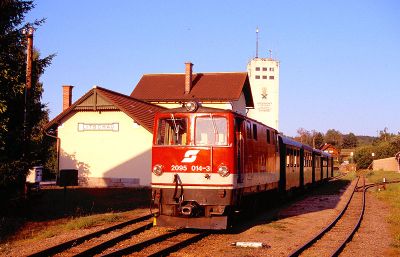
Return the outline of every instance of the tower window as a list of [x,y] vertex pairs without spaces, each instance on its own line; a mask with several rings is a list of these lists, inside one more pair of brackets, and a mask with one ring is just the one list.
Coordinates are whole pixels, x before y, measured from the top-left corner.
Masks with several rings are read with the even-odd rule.
[[263,71],[267,71],[268,70],[267,67],[263,67],[262,69]]
[[272,67],[269,68],[270,71],[274,71],[274,68]]
[[255,79],[260,79],[260,77],[261,76],[257,75],[256,74]]
[[262,76],[262,79],[267,79],[267,76]]
[[274,80],[274,76],[269,76],[270,81],[271,80]]
[[260,71],[260,67],[256,67],[255,69],[256,71]]

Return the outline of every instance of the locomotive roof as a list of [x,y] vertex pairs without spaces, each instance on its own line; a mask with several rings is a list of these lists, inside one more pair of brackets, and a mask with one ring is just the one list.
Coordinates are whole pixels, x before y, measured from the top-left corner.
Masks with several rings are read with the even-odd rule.
[[230,113],[234,113],[230,110],[207,107],[200,106],[195,112],[189,112],[185,107],[181,107],[169,109],[167,109],[159,112],[162,113],[208,113],[213,112],[213,113],[217,112]]
[[237,116],[239,116],[243,118],[243,119],[250,120],[254,122],[258,123],[267,127],[272,130],[274,130],[278,133],[279,133],[277,130],[269,126],[258,121],[243,115],[239,113],[234,112],[231,110],[227,109],[223,109],[208,107],[199,106],[199,107],[195,112],[191,112],[187,111],[185,107],[182,107],[167,109],[161,111],[158,113],[231,113]]

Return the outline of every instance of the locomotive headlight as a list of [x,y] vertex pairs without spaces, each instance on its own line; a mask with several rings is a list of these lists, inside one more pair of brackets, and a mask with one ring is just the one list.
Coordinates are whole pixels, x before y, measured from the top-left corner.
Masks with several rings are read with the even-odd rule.
[[160,176],[163,172],[162,165],[158,164],[154,165],[152,170],[155,175]]
[[186,103],[185,102],[184,106],[188,112],[194,112],[198,109],[199,105],[199,103],[195,101],[190,101]]
[[218,168],[218,172],[220,176],[225,177],[227,177],[229,175],[229,171],[227,166],[223,165],[220,165]]

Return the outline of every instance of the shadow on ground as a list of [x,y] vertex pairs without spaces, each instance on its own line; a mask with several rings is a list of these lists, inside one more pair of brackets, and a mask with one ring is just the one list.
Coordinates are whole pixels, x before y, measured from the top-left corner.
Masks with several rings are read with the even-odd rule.
[[[306,213],[322,211],[321,210],[335,208],[339,202],[341,196],[344,192],[346,188],[350,185],[351,181],[345,180],[336,180],[329,182],[323,183],[306,191],[294,193],[292,195],[283,197],[276,194],[269,195],[262,200],[258,200],[258,204],[250,204],[241,214],[236,217],[232,228],[228,230],[228,233],[237,234],[241,233],[255,226],[268,224],[274,221],[289,217],[306,214]],[[292,206],[301,201],[306,204],[308,199],[312,199],[317,197],[320,201],[324,201],[324,204],[318,205],[313,202],[312,206],[307,206],[307,208],[296,208],[296,211],[291,211]]]
[[84,188],[76,187],[64,189],[59,187],[49,187],[33,193],[27,198],[21,198],[10,201],[0,208],[0,242],[5,240],[19,230],[26,222],[37,221],[49,221],[69,217],[76,217],[109,212],[121,212],[149,206],[151,192],[149,188]]

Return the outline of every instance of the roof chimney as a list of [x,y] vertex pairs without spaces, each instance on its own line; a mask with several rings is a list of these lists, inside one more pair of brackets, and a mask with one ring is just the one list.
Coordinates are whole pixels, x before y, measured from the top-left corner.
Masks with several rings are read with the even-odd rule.
[[63,85],[63,111],[64,111],[71,106],[72,102],[72,92],[73,86],[71,85]]
[[192,88],[192,70],[193,64],[190,62],[186,62],[185,65],[185,94],[189,94]]

